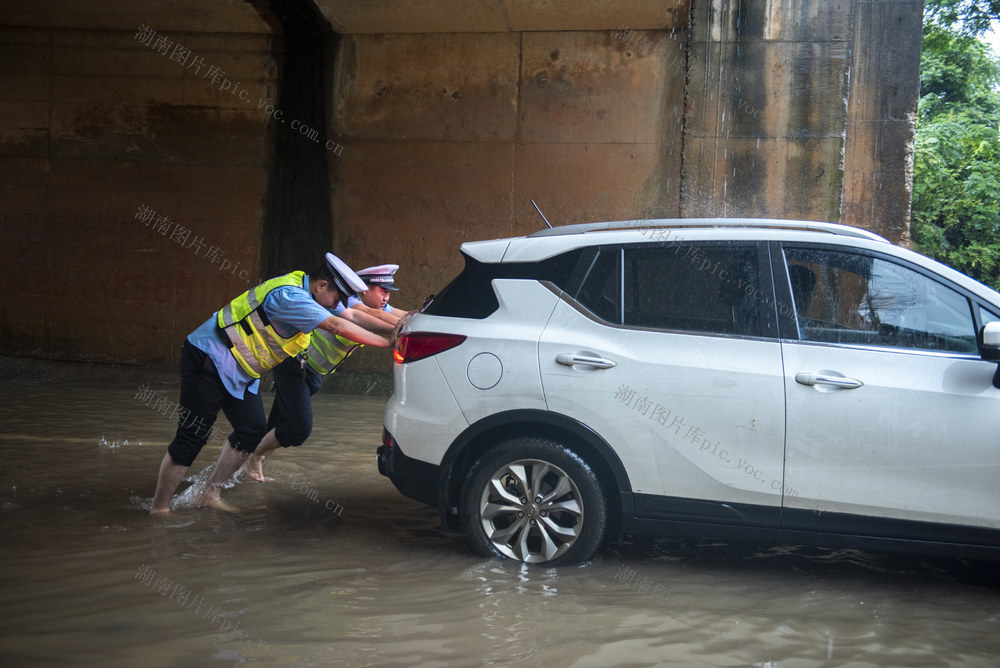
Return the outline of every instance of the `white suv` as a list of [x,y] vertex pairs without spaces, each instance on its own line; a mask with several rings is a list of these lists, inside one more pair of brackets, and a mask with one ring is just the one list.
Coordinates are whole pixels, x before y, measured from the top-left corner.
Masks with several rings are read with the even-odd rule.
[[708,536],[882,547],[919,542],[921,551],[995,558],[1000,548],[1000,294],[945,266],[866,231],[830,223],[736,219],[574,224],[522,237],[462,244],[465,270],[405,324],[395,348],[395,390],[386,407],[379,469],[404,494],[439,508],[444,526],[461,530],[472,550],[549,565],[590,559],[603,541],[630,533]]

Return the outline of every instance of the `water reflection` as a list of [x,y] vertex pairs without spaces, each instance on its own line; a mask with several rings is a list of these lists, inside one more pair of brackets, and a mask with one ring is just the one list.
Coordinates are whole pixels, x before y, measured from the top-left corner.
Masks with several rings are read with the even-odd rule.
[[[0,510],[6,539],[0,549],[4,616],[1,654],[7,665],[409,665],[829,665],[995,665],[1000,657],[998,586],[973,583],[974,572],[961,563],[794,546],[745,545],[693,540],[637,540],[604,549],[592,563],[555,570],[471,556],[458,536],[438,529],[436,512],[401,496],[375,469],[374,450],[381,435],[382,400],[317,395],[314,437],[303,447],[278,451],[268,469],[271,483],[238,483],[226,496],[243,511],[237,514],[184,507],[164,519],[147,516],[159,461],[173,432],[168,418],[135,400],[136,387],[34,384],[0,383],[0,449],[4,464],[0,478]],[[188,484],[197,484],[217,453],[209,446],[192,469]]]

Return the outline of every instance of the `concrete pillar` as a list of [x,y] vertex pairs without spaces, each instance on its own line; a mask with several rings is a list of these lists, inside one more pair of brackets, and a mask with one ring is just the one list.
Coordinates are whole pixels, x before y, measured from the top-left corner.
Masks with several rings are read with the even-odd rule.
[[844,160],[842,222],[872,230],[895,242],[908,242],[912,184],[912,168],[916,110],[918,98],[923,5],[921,0],[892,0],[879,2],[857,2],[854,14],[854,34]]
[[[904,229],[909,200],[906,154],[912,144],[912,118],[905,113],[915,105],[919,55],[921,1],[910,0],[882,4],[863,0],[772,0],[766,3],[721,0],[693,0],[685,126],[682,214],[686,217],[727,215],[841,221],[882,231],[888,219],[896,232]],[[883,182],[892,183],[891,196],[868,197]],[[892,137],[892,150],[879,150],[879,142]],[[886,77],[886,66],[893,68],[892,76]]]

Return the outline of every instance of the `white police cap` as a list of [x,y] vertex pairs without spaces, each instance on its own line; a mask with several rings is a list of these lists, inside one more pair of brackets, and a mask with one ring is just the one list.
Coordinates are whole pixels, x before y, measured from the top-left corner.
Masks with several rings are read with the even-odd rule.
[[398,290],[394,283],[394,275],[400,266],[396,264],[384,264],[359,270],[357,273],[368,285],[381,287],[387,290]]
[[333,254],[328,252],[325,256],[327,270],[331,273],[338,288],[344,293],[348,295],[355,295],[359,292],[363,291],[367,288],[363,280],[344,262],[339,258]]

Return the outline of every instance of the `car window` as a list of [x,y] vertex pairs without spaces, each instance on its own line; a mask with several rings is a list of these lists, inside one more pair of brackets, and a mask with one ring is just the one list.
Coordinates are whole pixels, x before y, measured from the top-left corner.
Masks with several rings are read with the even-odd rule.
[[598,317],[611,323],[637,327],[731,335],[761,336],[761,312],[768,302],[759,287],[757,248],[754,244],[727,244],[688,242],[619,248],[603,248],[583,282],[577,300]]
[[593,259],[577,296],[578,301],[600,319],[613,324],[621,324],[621,269],[620,258],[623,251],[617,247],[602,247]]
[[825,250],[786,248],[784,252],[800,336],[804,340],[831,343],[870,345],[976,354],[978,347],[969,299],[954,290],[908,267],[867,254]]
[[457,276],[437,295],[429,298],[421,312],[431,315],[483,319],[495,312],[500,307],[492,284],[492,280],[507,278],[549,281],[561,288],[565,289],[572,273],[580,260],[582,249],[575,249],[538,262],[513,263],[482,263],[463,253],[465,265],[461,273]]

